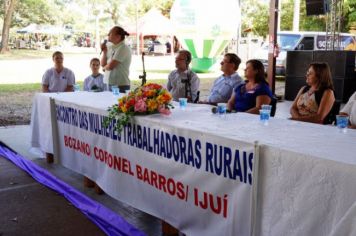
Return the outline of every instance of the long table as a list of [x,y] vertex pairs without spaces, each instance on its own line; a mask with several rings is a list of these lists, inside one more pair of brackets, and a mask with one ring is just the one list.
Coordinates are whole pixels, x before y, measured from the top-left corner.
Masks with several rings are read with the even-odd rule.
[[[60,163],[65,166],[97,181],[104,191],[116,198],[168,222],[188,235],[337,235],[346,232],[356,233],[355,219],[356,209],[356,131],[350,130],[345,134],[332,127],[274,118],[265,126],[260,123],[257,116],[243,113],[231,114],[220,116],[212,114],[209,106],[192,104],[185,110],[174,109],[171,115],[167,117],[158,114],[147,116],[137,116],[132,123],[123,133],[120,140],[115,132],[104,132],[96,120],[107,114],[106,109],[117,101],[112,94],[106,92],[100,93],[77,92],[75,93],[37,94],[34,99],[31,122],[32,130],[32,146],[40,148],[46,152],[54,152],[52,136],[58,137]],[[120,171],[110,166],[110,160],[120,160]],[[55,113],[50,119],[50,98],[54,99]],[[52,128],[57,126],[58,134],[52,134]],[[167,148],[173,149],[170,158]],[[74,145],[79,140],[79,149]]]

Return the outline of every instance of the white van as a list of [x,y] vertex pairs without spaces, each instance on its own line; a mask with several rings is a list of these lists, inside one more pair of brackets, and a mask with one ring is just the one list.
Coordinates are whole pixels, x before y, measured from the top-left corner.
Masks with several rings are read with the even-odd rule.
[[[286,70],[286,59],[287,51],[302,50],[325,50],[326,43],[325,36],[325,32],[298,32],[286,31],[282,31],[277,33],[277,42],[280,48],[280,52],[278,57],[276,59],[276,75],[285,75]],[[260,60],[264,65],[267,72],[268,64],[268,42],[263,44],[260,50],[258,50],[254,56],[254,58]],[[356,41],[356,35],[349,34],[345,33],[340,33],[341,39],[340,37],[341,44],[339,50],[343,50],[350,44]]]

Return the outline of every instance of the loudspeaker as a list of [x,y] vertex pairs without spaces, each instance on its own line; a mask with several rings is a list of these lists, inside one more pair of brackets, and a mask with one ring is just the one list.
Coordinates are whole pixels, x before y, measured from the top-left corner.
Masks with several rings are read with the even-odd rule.
[[289,51],[287,52],[286,67],[286,76],[298,77],[305,76],[309,65],[313,60],[313,51]]
[[322,15],[330,11],[329,6],[328,0],[306,0],[306,14],[307,16],[312,15]]
[[299,91],[303,86],[307,85],[305,76],[289,76],[287,75],[285,79],[285,100],[292,101],[294,100],[297,95]]
[[313,54],[313,61],[323,62],[327,62],[329,64],[331,72],[333,78],[339,77],[343,77],[344,79],[355,78],[356,78],[355,69],[355,56],[356,52],[354,51],[314,51]]
[[346,79],[346,80],[343,78],[335,78],[334,80],[333,78],[334,91],[335,99],[344,102],[342,103],[346,103],[350,97],[356,90],[356,79]]
[[[334,91],[335,99],[344,103],[346,103],[350,97],[356,90],[356,79],[349,79],[339,78],[335,78],[334,80],[333,78]],[[285,100],[291,101],[295,101],[294,100],[298,93],[301,88],[306,85],[306,77],[286,76],[285,91]]]
[[356,51],[288,51],[287,54],[286,77],[285,82],[285,100],[293,100],[302,86],[306,85],[305,79],[306,81],[305,75],[309,64],[314,61],[323,62],[327,62],[331,70],[335,92],[336,99],[345,103],[356,90],[356,78],[355,61]]

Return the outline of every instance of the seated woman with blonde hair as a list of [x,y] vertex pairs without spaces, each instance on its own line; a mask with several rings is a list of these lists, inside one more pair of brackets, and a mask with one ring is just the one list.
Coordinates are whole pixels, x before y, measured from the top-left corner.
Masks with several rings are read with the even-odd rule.
[[306,80],[307,86],[302,87],[298,93],[294,101],[290,110],[291,119],[300,121],[323,124],[325,119],[331,110],[335,101],[334,90],[331,75],[330,69],[327,63],[314,62],[309,65],[308,70],[306,74]]
[[238,112],[245,112],[255,114],[259,114],[259,110],[263,104],[270,104],[272,99],[272,93],[265,78],[264,67],[262,63],[258,60],[253,60],[246,61],[245,76],[245,83],[240,84],[234,89],[233,93],[228,102],[227,107],[230,110],[234,110]]

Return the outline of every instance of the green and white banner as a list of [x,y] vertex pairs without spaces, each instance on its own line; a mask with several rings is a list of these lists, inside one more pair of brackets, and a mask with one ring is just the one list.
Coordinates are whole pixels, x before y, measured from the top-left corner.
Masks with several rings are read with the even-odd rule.
[[176,0],[172,7],[171,14],[171,18],[177,30],[177,37],[182,44],[183,48],[188,49],[192,54],[192,69],[199,72],[207,72],[216,61],[218,56],[222,53],[225,48],[237,32],[240,20],[239,17],[239,6],[237,1],[233,0],[227,0],[219,1],[207,0],[203,2],[198,0]]

